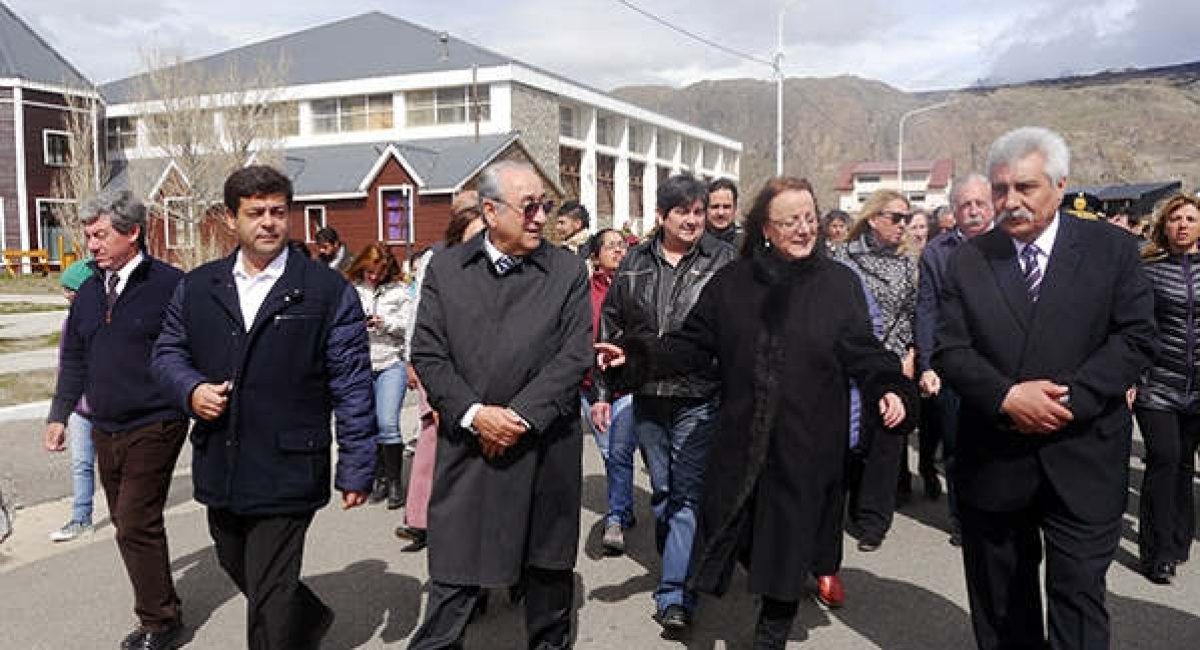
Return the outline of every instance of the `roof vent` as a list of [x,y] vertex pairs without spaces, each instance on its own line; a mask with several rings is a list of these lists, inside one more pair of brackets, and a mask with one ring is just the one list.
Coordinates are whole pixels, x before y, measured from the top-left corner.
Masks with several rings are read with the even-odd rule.
[[450,36],[448,32],[444,31],[440,31],[438,34],[438,39],[441,53],[440,54],[440,61],[446,61],[449,59],[449,44]]

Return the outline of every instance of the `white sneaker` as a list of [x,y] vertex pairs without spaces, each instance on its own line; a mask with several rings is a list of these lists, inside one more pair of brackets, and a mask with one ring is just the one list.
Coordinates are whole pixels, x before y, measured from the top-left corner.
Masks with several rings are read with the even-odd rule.
[[50,533],[49,538],[55,542],[64,542],[76,539],[86,534],[91,535],[94,530],[93,525],[77,521],[70,521],[61,528]]
[[625,552],[625,543],[623,535],[623,528],[619,523],[609,522],[605,527],[602,539],[602,546],[607,553],[613,555],[619,555]]

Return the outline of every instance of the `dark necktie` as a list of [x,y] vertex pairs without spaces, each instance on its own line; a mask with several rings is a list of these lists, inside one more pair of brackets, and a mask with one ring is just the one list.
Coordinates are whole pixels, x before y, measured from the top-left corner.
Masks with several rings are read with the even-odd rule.
[[1043,274],[1040,268],[1038,258],[1040,250],[1035,244],[1029,244],[1022,250],[1021,255],[1023,266],[1023,277],[1027,292],[1032,303],[1038,301],[1038,298]]
[[107,290],[107,307],[105,321],[107,323],[111,323],[113,309],[118,296],[117,286],[120,280],[118,273],[114,272],[110,272],[106,280]]
[[502,255],[495,261],[494,265],[498,275],[502,276],[506,274],[517,267],[521,264],[521,258],[508,255]]

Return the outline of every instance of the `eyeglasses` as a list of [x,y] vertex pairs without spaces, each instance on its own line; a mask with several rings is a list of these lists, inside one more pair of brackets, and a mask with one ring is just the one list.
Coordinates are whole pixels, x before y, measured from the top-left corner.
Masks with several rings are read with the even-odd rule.
[[781,220],[768,219],[768,223],[778,228],[783,231],[791,231],[798,230],[802,224],[815,228],[817,224],[815,218],[807,217],[809,218]]
[[913,216],[911,213],[899,212],[884,211],[879,213],[879,215],[891,220],[892,224],[898,224],[902,222],[906,224],[910,222]]
[[602,245],[601,250],[609,251],[611,250],[624,251],[629,249],[628,243],[623,242],[610,242]]
[[531,201],[520,208],[509,203],[501,199],[495,199],[493,200],[523,215],[524,219],[529,220],[535,218],[539,209],[543,211],[545,215],[550,215],[554,211],[556,204],[553,200]]

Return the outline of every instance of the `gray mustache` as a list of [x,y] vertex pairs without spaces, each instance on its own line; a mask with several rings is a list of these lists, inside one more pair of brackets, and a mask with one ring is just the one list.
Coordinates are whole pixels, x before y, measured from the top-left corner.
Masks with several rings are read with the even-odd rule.
[[998,215],[997,221],[1001,223],[1010,220],[1022,220],[1028,222],[1032,222],[1034,218],[1033,214],[1025,210],[1006,210]]

